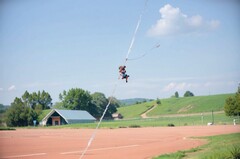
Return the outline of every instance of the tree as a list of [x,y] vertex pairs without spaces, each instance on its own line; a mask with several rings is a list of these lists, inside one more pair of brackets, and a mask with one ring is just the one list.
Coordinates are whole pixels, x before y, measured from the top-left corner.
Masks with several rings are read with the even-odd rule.
[[110,98],[111,98],[111,104],[115,106],[113,107],[119,108],[121,104],[119,100],[118,100],[114,97],[110,97],[107,99],[110,100]]
[[35,109],[36,106],[38,106],[38,109],[41,108],[41,110],[48,109],[52,106],[52,99],[49,93],[48,93],[43,90],[42,92],[38,91],[37,93],[35,92],[34,91],[31,95],[27,90],[22,96],[22,99],[26,106],[31,107],[33,109]]
[[85,110],[89,112],[90,114],[91,102],[92,98],[89,92],[79,88],[73,88],[66,92],[65,90],[62,92],[64,93],[59,95],[60,99],[62,102],[62,106],[65,108],[73,110]]
[[26,105],[25,104],[22,100],[21,98],[17,98],[17,96],[12,104],[11,102],[11,107],[7,110],[6,114],[7,118],[6,117],[6,122],[8,126],[24,126],[31,125],[33,124],[33,120],[36,120],[37,118],[37,113],[32,109]]
[[[92,115],[97,118],[101,117],[105,109],[108,104],[109,100],[107,99],[103,93],[97,92],[90,95],[90,93],[89,92],[79,88],[73,88],[68,91],[68,92],[64,90],[62,94],[59,95],[59,99],[61,100],[61,107],[63,107],[67,109],[76,110],[85,110],[89,112]],[[118,107],[117,100],[114,98],[112,98],[111,102],[105,115],[105,117],[111,117],[111,114],[117,111],[116,107]]]
[[[108,101],[103,93],[98,92],[94,92],[96,93],[91,94],[92,100],[92,104],[96,105],[95,106],[95,110],[96,108],[95,113],[95,117],[99,118],[99,116],[100,118],[102,114],[105,109],[106,105],[107,107]],[[108,114],[107,112],[106,114]]]
[[240,84],[238,87],[238,90],[236,94],[235,95],[235,96],[227,98],[225,102],[224,109],[226,115],[229,116],[239,116],[240,114]]
[[191,92],[189,90],[188,92],[187,90],[184,94],[184,97],[191,97],[195,95]]
[[92,97],[92,102],[96,107],[97,113],[97,117],[101,117],[104,111],[110,100],[110,98],[111,98],[111,102],[108,107],[108,108],[104,117],[107,118],[112,118],[112,114],[116,112],[117,111],[117,107],[121,106],[120,105],[116,98],[113,97],[110,97],[107,99],[104,94],[99,92],[96,92],[91,95]]
[[176,90],[175,95],[176,96],[174,97],[179,98],[179,94]]
[[7,107],[2,104],[0,104],[0,114],[5,112],[7,108]]
[[141,102],[140,101],[136,101],[135,104],[141,104]]
[[42,92],[38,91],[38,102],[42,107],[43,111],[45,109],[50,109],[50,108],[52,105],[52,99],[49,93],[48,93],[43,90]]
[[117,112],[117,108],[121,107],[120,106],[120,103],[115,97],[110,97],[108,99],[109,102],[110,100],[110,98],[111,98],[111,102],[109,108],[108,109],[108,113],[111,114],[111,118],[112,116],[112,114],[116,112]]
[[53,109],[67,109],[63,107],[63,103],[61,102],[55,102],[54,106],[53,104]]
[[33,120],[37,120],[38,116],[40,115],[43,109],[49,109],[52,103],[51,104],[52,99],[51,97],[47,92],[43,91],[42,92],[38,91],[38,93],[34,92],[31,94],[27,91],[25,91],[21,98],[16,97],[14,100],[14,102],[12,102],[10,108],[7,110],[6,115],[6,122],[8,126],[24,126],[31,125],[33,124]]
[[237,93],[240,94],[240,84],[239,82],[238,89]]
[[157,98],[156,102],[159,106],[161,103],[161,102],[159,98]]

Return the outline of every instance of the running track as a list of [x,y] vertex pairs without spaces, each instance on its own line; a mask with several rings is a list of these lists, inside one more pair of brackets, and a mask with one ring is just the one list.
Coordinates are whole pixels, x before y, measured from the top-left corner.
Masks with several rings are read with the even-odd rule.
[[[180,150],[190,149],[206,143],[208,141],[190,138],[190,137],[205,136],[209,136],[221,134],[226,134],[240,132],[240,126],[222,125],[224,126],[203,126],[167,127],[145,128],[139,128],[105,129],[99,129],[96,137],[91,146],[84,157],[84,159],[121,159],[125,158],[130,159],[146,159],[166,153],[174,152]],[[79,159],[82,151],[83,151],[90,137],[94,130],[92,129],[19,129],[15,131],[0,131],[0,159],[13,159],[17,158],[26,159]]]

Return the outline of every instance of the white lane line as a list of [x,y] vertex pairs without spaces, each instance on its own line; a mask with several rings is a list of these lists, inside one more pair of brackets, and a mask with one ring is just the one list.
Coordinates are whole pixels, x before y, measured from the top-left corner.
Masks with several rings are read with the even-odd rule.
[[151,139],[130,139],[128,140],[141,141],[159,141],[161,140]]
[[[124,146],[112,147],[100,148],[96,149],[92,149],[88,150],[88,152],[91,151],[97,151],[108,150],[119,149],[128,148],[140,146],[141,145],[128,145]],[[67,152],[59,153],[63,155],[71,154],[80,153],[84,151],[73,151],[71,152]]]
[[29,154],[21,155],[7,156],[1,156],[0,159],[14,158],[18,158],[25,157],[37,156],[46,155],[46,153],[38,153],[34,154]]

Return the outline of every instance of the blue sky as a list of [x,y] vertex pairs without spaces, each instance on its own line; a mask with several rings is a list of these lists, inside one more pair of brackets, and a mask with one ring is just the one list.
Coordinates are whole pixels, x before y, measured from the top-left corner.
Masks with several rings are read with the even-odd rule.
[[[119,99],[139,97],[150,98],[166,98],[178,91],[181,97],[188,89],[196,95],[204,95],[236,92],[240,78],[240,3],[234,0],[197,0],[193,1],[179,0],[149,0],[146,9],[143,13],[142,20],[136,35],[134,44],[128,58],[135,58],[147,53],[142,59],[127,61],[127,73],[131,75],[128,83],[118,79],[118,66],[123,64],[140,15],[143,11],[145,0],[137,0],[106,1],[98,0],[67,0],[35,1],[28,0],[14,1],[0,1],[0,103],[9,104],[17,97],[21,97],[26,90],[32,92],[45,90],[52,96],[53,102],[57,102],[59,94],[72,88],[80,88],[92,92],[102,92],[107,96],[111,96],[115,83],[118,87],[113,95]],[[150,49],[157,44],[161,44],[159,48]]]

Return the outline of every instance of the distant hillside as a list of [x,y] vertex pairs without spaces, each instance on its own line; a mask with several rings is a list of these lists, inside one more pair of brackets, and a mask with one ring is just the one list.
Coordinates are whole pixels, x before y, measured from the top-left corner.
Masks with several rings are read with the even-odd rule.
[[150,101],[152,102],[146,102],[139,104],[135,104],[130,106],[126,106],[118,108],[118,113],[121,113],[125,119],[128,118],[139,118],[141,114],[145,112],[149,109],[157,102],[153,101]]
[[124,99],[118,100],[121,104],[121,106],[125,106],[132,105],[138,103],[146,102],[153,101],[153,99],[141,98],[134,98],[130,99]]
[[[219,95],[201,96],[189,97],[173,98],[163,99],[159,99],[161,100],[161,104],[159,105],[154,109],[147,114],[148,117],[154,116],[170,114],[185,114],[198,113],[216,111],[223,111],[226,98],[227,98],[234,95],[235,94],[223,94]],[[139,118],[141,114],[145,112],[151,107],[154,105],[156,105],[156,101],[150,101],[152,102],[148,102],[140,104],[136,104],[124,107],[122,107],[118,108],[118,113],[120,113],[126,118]]]
[[10,107],[7,105],[0,104],[0,113],[3,113]]

